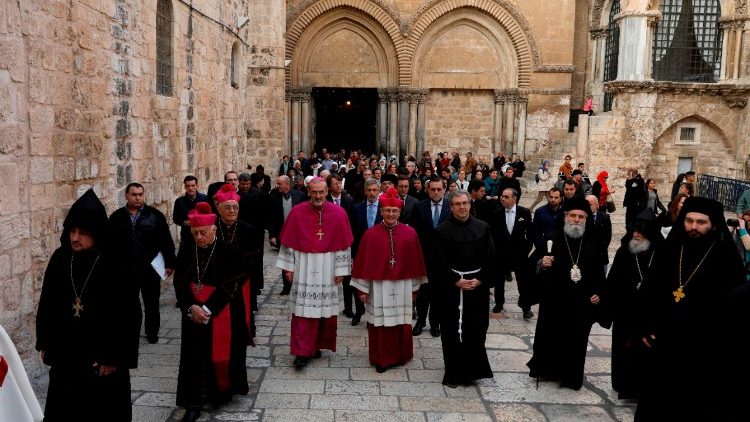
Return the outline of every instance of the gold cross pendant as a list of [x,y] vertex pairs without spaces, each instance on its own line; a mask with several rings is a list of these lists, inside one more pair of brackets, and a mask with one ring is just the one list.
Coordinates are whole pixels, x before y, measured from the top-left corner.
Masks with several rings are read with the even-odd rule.
[[677,303],[686,296],[684,292],[683,291],[683,287],[681,286],[675,291],[673,291],[673,295],[675,299],[674,299],[676,303]]
[[77,296],[72,307],[73,310],[75,311],[74,316],[79,318],[81,317],[80,313],[84,308],[84,307],[81,303],[81,298]]
[[199,281],[198,283],[196,283],[194,290],[196,294],[199,294],[201,289],[202,289],[202,285]]

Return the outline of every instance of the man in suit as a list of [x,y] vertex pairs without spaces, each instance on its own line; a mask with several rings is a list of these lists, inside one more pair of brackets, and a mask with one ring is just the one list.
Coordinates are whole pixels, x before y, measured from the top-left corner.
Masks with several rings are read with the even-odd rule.
[[[366,180],[364,186],[365,200],[355,205],[353,214],[352,225],[352,230],[354,237],[354,242],[352,246],[352,257],[356,257],[359,247],[359,243],[367,230],[382,221],[382,217],[379,206],[380,184],[376,179],[371,178]],[[354,299],[357,312],[353,315],[351,325],[354,326],[358,325],[364,312],[364,305],[355,294]],[[348,297],[354,293],[352,288],[348,292],[344,291],[345,308],[348,301]]]
[[[497,258],[502,274],[515,273],[519,294],[518,306],[522,308],[524,320],[533,317],[531,306],[533,302],[529,288],[530,270],[528,257],[532,247],[532,221],[530,209],[517,205],[518,192],[511,188],[507,188],[502,191],[500,200],[502,207],[494,211],[491,224],[491,229],[496,247]],[[492,312],[497,313],[503,310],[505,300],[504,289],[505,282],[499,276],[495,286],[495,306]]]
[[[240,197],[239,204],[239,220],[249,224],[254,228],[253,233],[256,236],[255,241],[255,247],[258,252],[257,260],[261,265],[254,266],[255,272],[251,277],[253,281],[251,286],[255,294],[259,293],[264,287],[263,273],[263,266],[262,266],[264,251],[263,245],[265,237],[265,230],[267,226],[267,221],[269,206],[269,195],[259,188],[253,186],[252,181],[260,176],[257,173],[253,175],[246,173],[239,174],[239,188],[238,193]],[[252,304],[254,308],[257,308],[257,302],[253,300]]]
[[[269,215],[268,222],[269,242],[272,247],[279,248],[278,237],[285,222],[292,208],[305,200],[302,192],[291,189],[291,181],[288,176],[283,175],[277,177],[276,190],[270,197]],[[288,295],[291,289],[291,285],[282,274],[282,280],[284,284],[281,295]]]
[[517,198],[520,200],[521,192],[521,188],[520,183],[515,176],[513,167],[508,166],[505,171],[504,176],[500,181],[498,188],[498,192],[502,192],[508,188],[514,189],[518,194]]
[[475,179],[472,179],[469,183],[469,188],[468,188],[471,200],[471,207],[470,212],[471,216],[488,223],[491,223],[492,212],[495,208],[491,202],[485,199],[486,187],[484,181]]
[[399,198],[403,200],[404,202],[399,219],[399,222],[406,224],[410,221],[413,210],[418,201],[412,196],[408,195],[410,188],[410,175],[399,175],[396,188],[398,192]]
[[[326,197],[327,201],[339,206],[343,208],[347,214],[352,231],[354,234],[354,224],[353,220],[354,210],[354,203],[350,196],[343,190],[342,177],[335,173],[328,175],[326,180],[328,187],[329,195]],[[345,276],[343,280],[343,295],[344,309],[343,314],[351,319],[356,315],[352,311],[352,300],[354,301],[356,314],[361,316],[364,312],[364,304],[358,300],[355,290],[350,286],[351,276]]]
[[435,277],[431,274],[433,269],[432,256],[434,233],[437,226],[451,216],[450,204],[444,199],[445,189],[445,184],[439,177],[434,176],[428,182],[429,198],[418,203],[412,212],[410,224],[417,232],[421,244],[428,275],[428,283],[423,283],[420,288],[416,303],[417,311],[417,321],[412,332],[414,336],[420,335],[425,327],[429,308],[430,334],[434,337],[440,336],[439,319],[434,306],[431,306],[430,287],[429,281]]
[[592,214],[587,223],[587,229],[592,231],[598,246],[596,250],[600,252],[601,256],[601,260],[604,264],[604,269],[605,275],[609,261],[608,249],[612,236],[612,226],[610,216],[605,212],[599,208],[599,203],[598,198],[594,195],[588,195],[586,198],[592,210]]

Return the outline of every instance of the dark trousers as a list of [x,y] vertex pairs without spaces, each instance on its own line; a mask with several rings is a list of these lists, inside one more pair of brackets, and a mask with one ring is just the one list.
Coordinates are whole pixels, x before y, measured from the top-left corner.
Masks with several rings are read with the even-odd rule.
[[344,277],[343,286],[343,291],[344,311],[347,311],[351,312],[352,308],[352,298],[355,305],[356,314],[363,315],[365,311],[365,307],[358,297],[356,289],[350,286],[351,276]]
[[130,398],[131,387],[129,369],[125,367],[118,367],[114,373],[106,376],[96,376],[91,362],[81,363],[67,362],[62,365],[54,365],[49,372],[49,382],[45,410],[45,421],[50,422],[75,420],[80,421],[132,421],[132,408]]
[[159,303],[160,293],[160,286],[161,282],[160,278],[156,272],[152,270],[150,271],[146,270],[141,273],[139,280],[139,285],[144,307],[145,332],[147,337],[154,337],[158,336],[160,325]]
[[[522,266],[507,268],[503,274],[514,272],[518,288],[519,294],[518,305],[524,312],[530,310],[533,303],[532,295],[530,290],[529,277],[530,275],[527,269]],[[494,294],[496,304],[502,307],[505,303],[505,293],[504,289],[506,283],[504,275],[496,281]]]
[[417,324],[425,324],[429,316],[430,327],[438,328],[440,325],[435,310],[435,306],[431,303],[432,301],[429,282],[421,284],[416,301],[417,315]]

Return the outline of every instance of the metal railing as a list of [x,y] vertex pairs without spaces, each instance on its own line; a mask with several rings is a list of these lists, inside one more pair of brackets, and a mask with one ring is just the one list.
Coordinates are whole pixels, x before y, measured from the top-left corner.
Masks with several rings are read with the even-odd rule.
[[698,195],[716,200],[722,203],[726,211],[734,212],[740,197],[744,191],[750,189],[750,181],[732,179],[709,175],[702,174],[697,177],[697,187]]

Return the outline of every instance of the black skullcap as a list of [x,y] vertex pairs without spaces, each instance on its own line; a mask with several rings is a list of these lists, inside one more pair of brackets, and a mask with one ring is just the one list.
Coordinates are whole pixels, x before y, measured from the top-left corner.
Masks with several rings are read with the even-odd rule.
[[391,173],[387,173],[383,175],[382,174],[380,181],[383,182],[389,182],[393,184],[397,184],[398,179],[397,175]]

